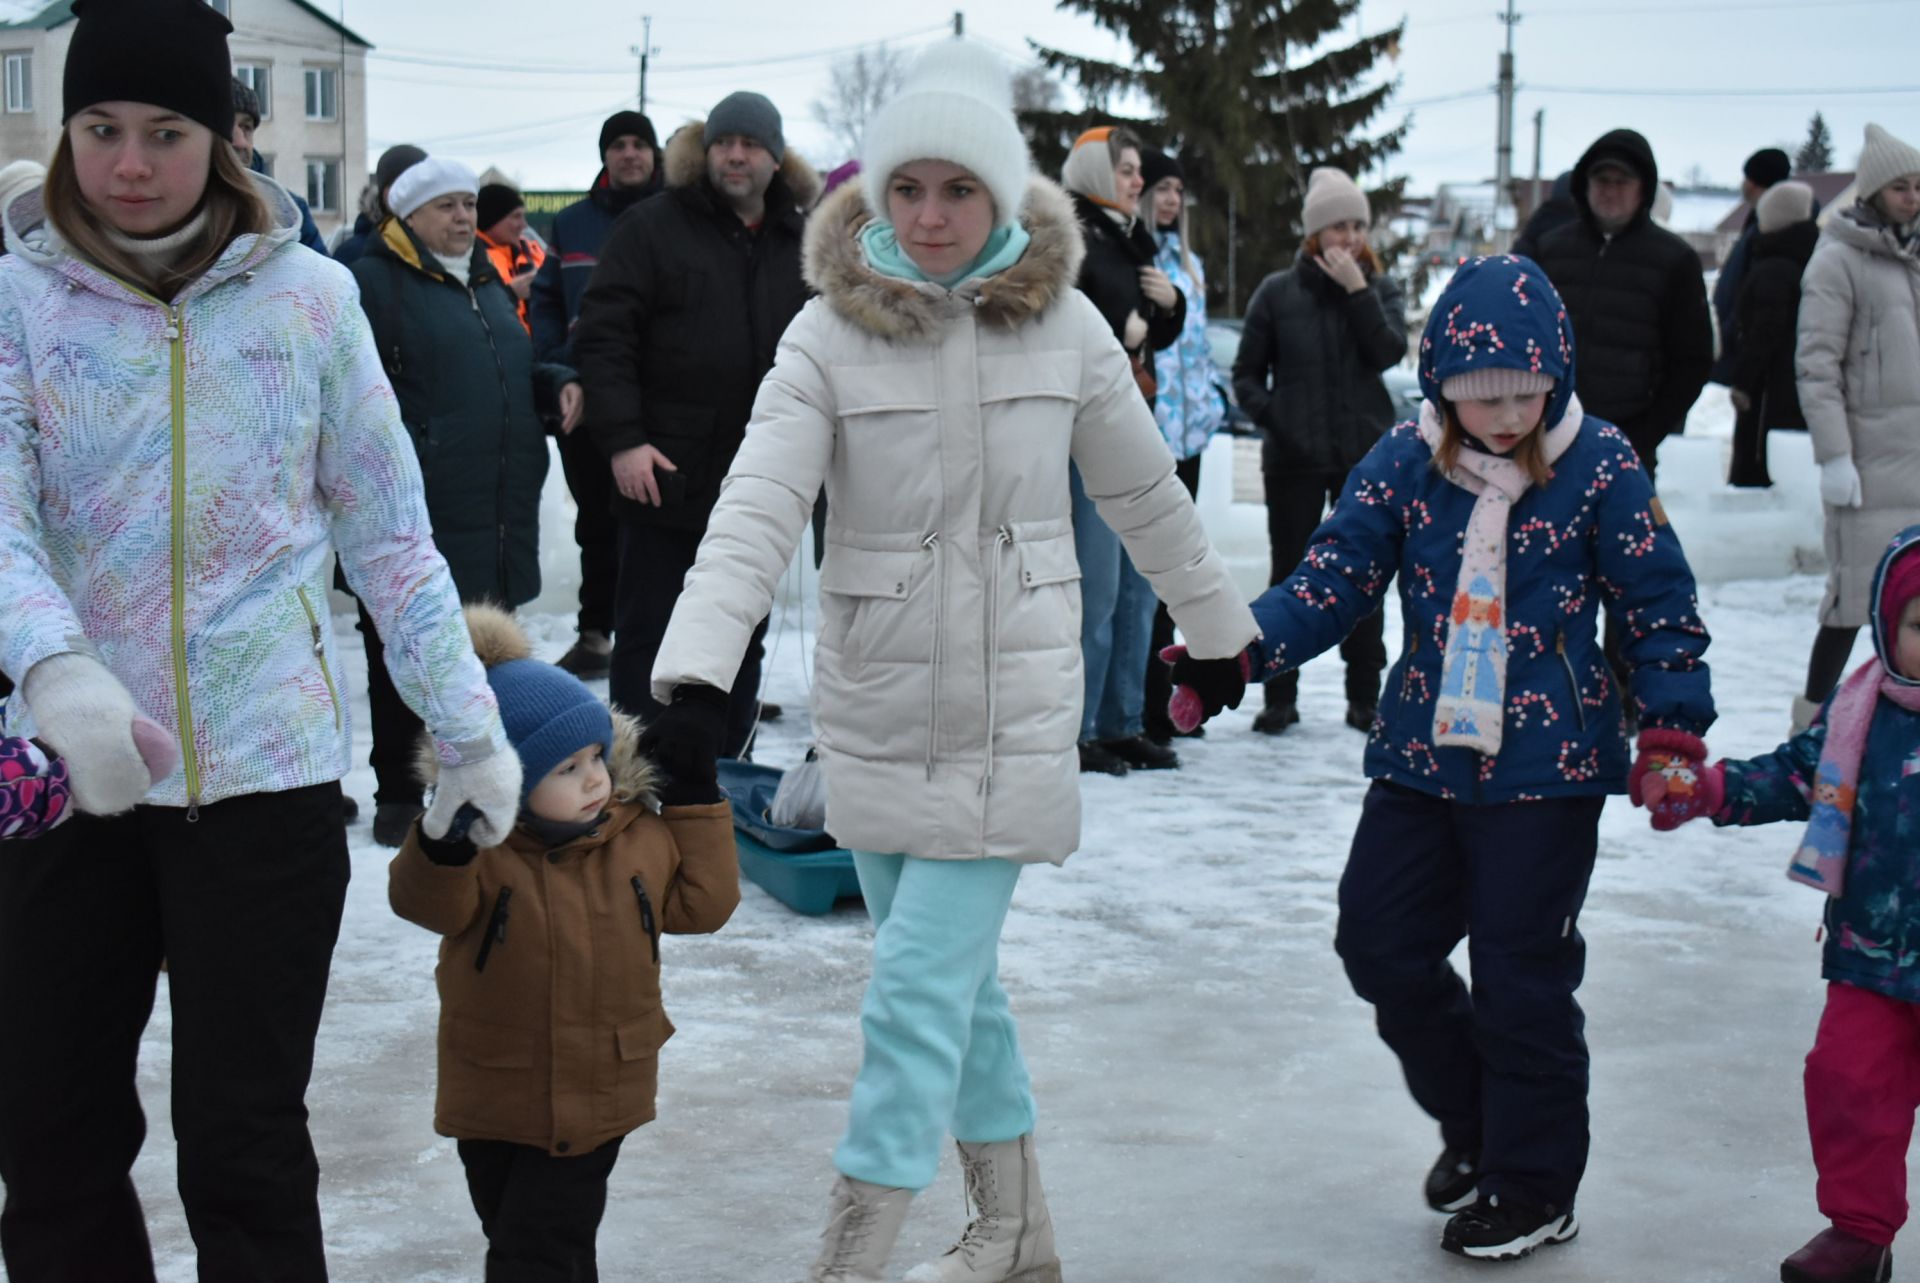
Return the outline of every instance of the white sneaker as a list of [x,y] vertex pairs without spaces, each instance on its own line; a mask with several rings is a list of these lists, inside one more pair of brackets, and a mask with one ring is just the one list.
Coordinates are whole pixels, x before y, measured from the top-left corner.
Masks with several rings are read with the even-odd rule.
[[883,1272],[914,1193],[910,1190],[876,1185],[841,1175],[833,1187],[821,1251],[810,1272],[806,1283],[883,1283]]
[[1041,1185],[1031,1133],[1012,1141],[978,1144],[958,1143],[972,1218],[957,1243],[935,1261],[918,1266],[907,1275],[904,1283],[1061,1283],[1062,1274],[1050,1215]]

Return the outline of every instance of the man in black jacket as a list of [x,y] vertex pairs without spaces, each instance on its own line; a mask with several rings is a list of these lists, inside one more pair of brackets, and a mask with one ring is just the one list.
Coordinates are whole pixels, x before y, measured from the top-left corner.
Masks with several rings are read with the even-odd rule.
[[1657,464],[1657,448],[1664,437],[1682,430],[1687,413],[1704,386],[1713,360],[1713,334],[1699,256],[1682,238],[1652,222],[1651,211],[1659,176],[1650,144],[1636,131],[1621,129],[1604,135],[1589,148],[1573,170],[1572,192],[1580,217],[1542,237],[1536,259],[1564,300],[1576,335],[1576,388],[1585,411],[1615,424],[1628,436],[1651,480]]
[[[639,111],[625,110],[608,117],[599,134],[599,151],[603,164],[586,197],[556,215],[548,239],[549,253],[532,283],[528,311],[537,359],[567,365],[572,363],[572,331],[603,247],[619,215],[663,189],[658,140],[651,120]],[[577,643],[556,663],[585,680],[609,677],[614,616],[618,536],[613,512],[614,486],[607,459],[585,431],[561,435],[559,446],[566,481],[576,505],[575,538],[580,550],[581,577]]]
[[[744,434],[760,381],[772,365],[779,339],[808,296],[801,274],[802,211],[817,196],[818,178],[798,157],[786,154],[778,110],[759,94],[735,93],[717,105],[704,124],[688,125],[670,139],[665,154],[666,192],[623,214],[605,243],[574,329],[573,351],[586,391],[586,420],[595,442],[609,457],[618,495],[619,563],[610,695],[615,704],[646,719],[662,711],[649,692],[653,661],[725,476]],[[738,756],[746,746],[757,708],[762,622],[733,686],[722,756]]]

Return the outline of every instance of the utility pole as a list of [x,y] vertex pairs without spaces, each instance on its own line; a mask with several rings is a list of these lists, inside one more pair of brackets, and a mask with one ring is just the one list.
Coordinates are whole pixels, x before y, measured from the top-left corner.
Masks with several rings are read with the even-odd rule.
[[953,18],[953,30],[955,37],[964,37],[965,33],[965,24],[964,13],[961,11],[955,11]]
[[1533,116],[1534,134],[1532,187],[1529,212],[1539,209],[1542,199],[1542,157],[1544,122],[1544,108],[1536,110]]
[[643,15],[643,41],[639,46],[630,46],[630,53],[639,58],[638,109],[643,115],[646,111],[648,66],[650,53],[653,52],[650,39],[651,15]]
[[[1500,18],[1506,28],[1506,47],[1499,60],[1497,150],[1494,242],[1497,249],[1504,249],[1510,242],[1513,222],[1511,185],[1512,176],[1513,115],[1515,86],[1513,43],[1514,29],[1521,18],[1515,14],[1515,0],[1507,0],[1506,11]],[[1506,211],[1507,217],[1503,220],[1501,211]]]

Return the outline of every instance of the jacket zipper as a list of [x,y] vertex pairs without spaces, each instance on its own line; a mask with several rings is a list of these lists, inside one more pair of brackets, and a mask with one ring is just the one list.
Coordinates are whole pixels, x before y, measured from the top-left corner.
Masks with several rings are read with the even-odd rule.
[[1586,728],[1584,711],[1579,684],[1565,646],[1564,627],[1557,632],[1555,648],[1568,679],[1578,726],[1584,732]]
[[636,874],[630,881],[637,898],[642,925],[649,939],[654,963],[657,967],[660,962],[659,937],[658,925],[652,904],[641,878]]
[[933,555],[932,589],[934,596],[934,622],[929,665],[929,706],[927,750],[925,768],[927,781],[933,780],[939,718],[939,680],[943,646],[944,587],[941,573],[940,534],[936,531],[926,535],[921,542],[921,547]]
[[502,393],[503,414],[500,441],[500,457],[496,485],[496,575],[503,601],[508,597],[507,550],[507,530],[504,518],[506,507],[508,452],[511,440],[511,400],[505,367],[492,331],[474,290],[469,284],[466,288],[472,309],[488,340],[490,351],[494,359]]
[[511,887],[503,886],[498,893],[492,913],[475,958],[475,968],[477,972],[484,972],[495,942],[505,943],[513,891]]
[[311,635],[313,652],[327,689],[333,707],[336,730],[342,729],[342,708],[337,689],[326,662],[324,648],[323,632],[320,620],[312,605],[304,586],[296,588],[297,595],[306,614]]
[[189,690],[185,620],[186,598],[186,519],[185,504],[187,485],[185,418],[185,346],[183,306],[176,304],[164,305],[167,316],[166,334],[170,349],[170,382],[172,453],[171,553],[172,557],[172,647],[182,758],[187,794],[187,822],[197,822],[201,791]]

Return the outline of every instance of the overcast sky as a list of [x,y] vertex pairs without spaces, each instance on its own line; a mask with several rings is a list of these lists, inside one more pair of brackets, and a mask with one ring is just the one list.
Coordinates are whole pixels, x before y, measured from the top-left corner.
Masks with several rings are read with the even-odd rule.
[[[1631,126],[1649,136],[1665,176],[1683,181],[1696,166],[1707,181],[1737,184],[1741,160],[1760,145],[1797,147],[1816,108],[1833,128],[1837,166],[1850,168],[1869,119],[1920,145],[1920,0],[1538,0],[1518,5],[1515,173],[1531,175],[1534,110],[1545,108],[1544,172],[1568,168],[1591,140],[1612,126]],[[377,46],[369,64],[371,141],[375,151],[408,140],[481,167],[493,163],[532,188],[581,186],[594,173],[598,123],[612,110],[634,103],[643,0],[345,0],[344,21]],[[663,135],[735,88],[758,88],[782,108],[790,144],[826,166],[841,161],[808,109],[824,87],[833,52],[873,41],[918,48],[951,24],[953,6],[933,0],[898,0],[884,5],[786,0],[705,0],[697,5],[654,5],[648,107]],[[1444,181],[1488,179],[1494,171],[1497,56],[1504,39],[1500,0],[1364,0],[1359,25],[1371,31],[1407,18],[1402,56],[1381,72],[1398,80],[1397,102],[1381,123],[1414,117],[1406,148],[1389,166],[1423,193]],[[1097,57],[1123,56],[1123,47],[1084,18],[1036,0],[968,0],[967,30],[1018,59],[1030,38]]]

